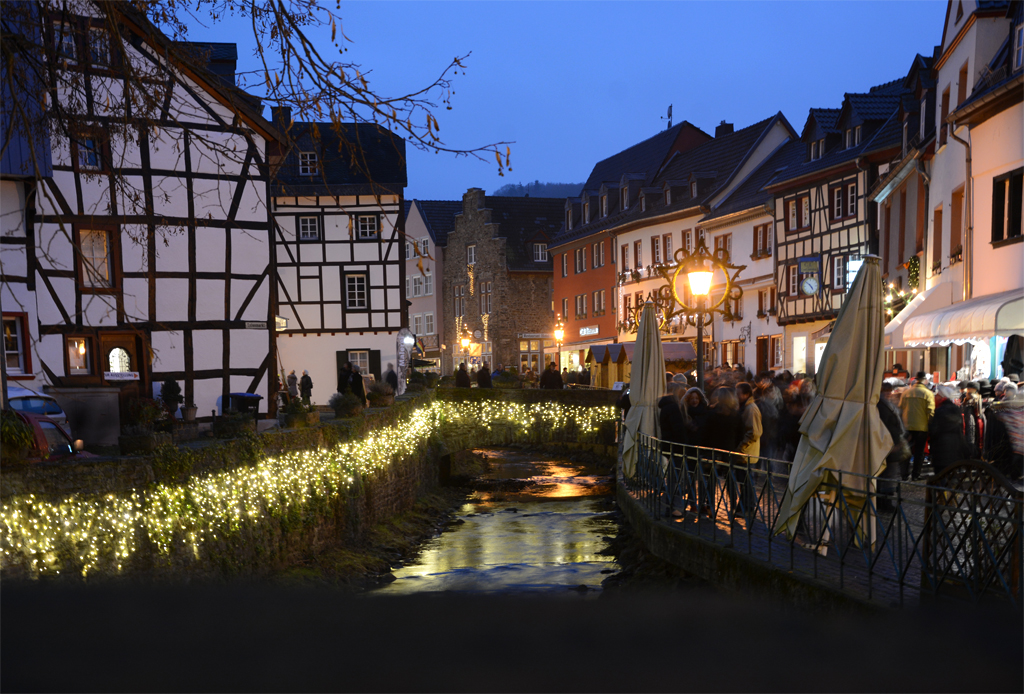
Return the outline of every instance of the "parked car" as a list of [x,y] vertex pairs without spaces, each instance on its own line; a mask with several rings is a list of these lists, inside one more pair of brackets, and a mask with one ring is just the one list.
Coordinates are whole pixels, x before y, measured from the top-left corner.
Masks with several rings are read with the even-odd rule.
[[45,459],[49,461],[65,459],[75,459],[92,458],[96,456],[83,450],[84,444],[82,440],[72,440],[56,422],[44,415],[21,411],[15,411],[18,417],[33,429],[33,443],[27,454],[29,461]]
[[69,437],[73,437],[66,413],[55,399],[49,395],[41,394],[23,387],[8,385],[8,397],[11,409],[21,412],[43,415],[57,423]]

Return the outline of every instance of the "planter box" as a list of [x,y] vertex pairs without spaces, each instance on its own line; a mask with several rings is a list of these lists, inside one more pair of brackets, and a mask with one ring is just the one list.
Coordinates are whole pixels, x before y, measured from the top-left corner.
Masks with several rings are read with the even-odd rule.
[[163,432],[154,432],[149,434],[127,435],[118,436],[118,443],[122,455],[130,455],[151,453],[161,446],[172,444],[172,438],[171,434]]

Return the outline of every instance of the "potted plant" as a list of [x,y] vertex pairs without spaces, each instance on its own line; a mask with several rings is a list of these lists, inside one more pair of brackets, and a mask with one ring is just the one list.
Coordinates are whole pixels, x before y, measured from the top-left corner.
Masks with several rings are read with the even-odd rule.
[[359,415],[364,410],[364,405],[354,393],[347,391],[344,393],[334,393],[329,400],[328,405],[335,413],[336,418],[345,418]]
[[170,418],[173,418],[180,404],[184,402],[180,386],[175,379],[167,379],[161,385],[160,399],[163,403]]
[[190,403],[190,404],[181,408],[182,415],[183,421],[188,422],[194,422],[196,418],[198,408],[195,403]]
[[287,428],[300,428],[319,423],[319,412],[312,404],[308,407],[298,398],[292,398],[279,414],[278,418],[280,426]]
[[374,381],[369,387],[367,391],[367,397],[370,407],[387,407],[394,404],[394,390],[386,383]]
[[160,446],[170,444],[172,440],[171,433],[157,431],[157,424],[165,420],[166,410],[155,400],[148,398],[139,398],[129,402],[127,422],[122,428],[122,433],[118,440],[122,455],[129,455],[143,453],[150,453]]
[[13,411],[3,410],[0,414],[0,446],[3,450],[3,464],[13,464],[21,462],[26,458],[28,452],[32,447],[33,432],[31,427],[22,421]]

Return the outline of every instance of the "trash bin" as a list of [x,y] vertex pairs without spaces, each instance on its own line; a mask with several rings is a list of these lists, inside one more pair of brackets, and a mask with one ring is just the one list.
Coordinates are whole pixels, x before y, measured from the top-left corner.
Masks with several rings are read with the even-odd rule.
[[261,395],[250,393],[230,393],[230,407],[237,412],[244,412],[253,414],[254,416],[258,414],[259,404],[262,397]]

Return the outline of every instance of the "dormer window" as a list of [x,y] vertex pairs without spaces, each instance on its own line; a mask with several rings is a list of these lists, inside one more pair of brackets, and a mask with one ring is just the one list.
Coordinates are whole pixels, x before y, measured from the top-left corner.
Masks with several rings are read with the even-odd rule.
[[628,207],[628,185],[623,187],[621,193],[621,209],[625,211]]
[[602,217],[608,216],[608,205],[607,194],[601,194],[601,213]]
[[919,132],[920,138],[923,142],[925,135],[926,119],[925,115],[927,111],[927,98],[926,96],[922,98],[919,119],[920,120],[919,127]]
[[572,212],[571,208],[566,210],[566,219],[565,221],[566,229],[569,230],[572,228]]
[[861,136],[862,130],[861,126],[855,126],[854,131],[854,145],[861,145]]
[[641,194],[640,198],[641,208],[641,212],[645,212],[646,210],[646,196],[645,194]]
[[671,190],[670,188],[666,188],[664,194],[665,205],[667,206],[671,205]]
[[316,152],[299,151],[299,174],[305,176],[312,176],[317,174],[318,169],[317,156]]
[[847,128],[845,132],[845,147],[848,149],[852,147],[852,129]]
[[826,139],[822,138],[819,141],[819,158],[824,156],[825,152],[825,140]]
[[585,224],[589,223],[590,220],[589,201],[585,201],[583,205],[583,223]]
[[818,159],[818,142],[816,141],[811,143],[810,150],[810,158],[812,161]]
[[902,153],[905,158],[908,150],[908,142],[909,122],[905,120],[903,124],[902,147]]
[[693,181],[690,185],[690,192],[691,198],[696,198],[698,190],[697,182]]
[[543,263],[548,261],[547,243],[533,243],[533,253],[534,261]]

